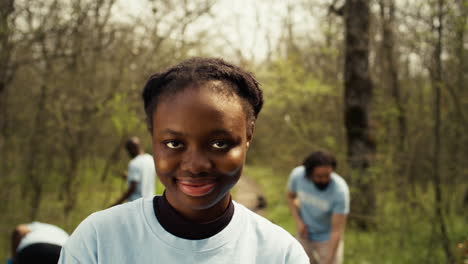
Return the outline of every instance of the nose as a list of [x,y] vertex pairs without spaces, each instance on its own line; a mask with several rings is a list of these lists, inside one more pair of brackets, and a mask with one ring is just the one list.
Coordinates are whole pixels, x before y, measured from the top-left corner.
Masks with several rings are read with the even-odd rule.
[[181,170],[188,172],[192,174],[200,174],[205,172],[209,172],[209,171],[212,167],[212,163],[207,153],[206,153],[202,150],[195,148],[188,150],[184,152],[181,164]]

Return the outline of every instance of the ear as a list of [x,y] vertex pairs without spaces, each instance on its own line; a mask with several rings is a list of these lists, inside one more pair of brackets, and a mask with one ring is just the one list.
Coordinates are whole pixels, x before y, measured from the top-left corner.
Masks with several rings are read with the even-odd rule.
[[253,119],[252,121],[248,121],[247,128],[247,140],[246,145],[248,149],[252,140],[255,128],[255,122]]

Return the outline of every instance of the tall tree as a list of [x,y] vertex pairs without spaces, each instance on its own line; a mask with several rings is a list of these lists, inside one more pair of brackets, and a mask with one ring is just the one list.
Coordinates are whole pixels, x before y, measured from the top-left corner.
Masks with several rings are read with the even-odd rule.
[[440,173],[441,147],[441,129],[442,125],[441,118],[441,93],[443,85],[443,68],[442,61],[443,41],[444,19],[444,9],[445,5],[444,0],[438,0],[432,23],[433,33],[435,38],[433,58],[433,62],[431,72],[432,85],[434,90],[434,130],[433,163],[433,171],[432,176],[435,199],[435,212],[444,252],[447,259],[447,263],[454,263],[454,259],[449,240],[448,233],[443,211],[443,202],[442,185]]
[[[370,105],[372,101],[373,89],[373,84],[370,77],[369,68],[369,50],[370,12],[369,1],[365,0],[346,0],[344,5],[343,12],[345,23],[345,51],[344,74],[344,100],[345,106],[344,111],[347,142],[347,155],[349,164],[356,178],[352,183],[356,187],[360,194],[353,197],[353,204],[354,212],[358,215],[362,215],[366,217],[373,215],[376,207],[375,198],[371,177],[368,170],[376,150],[376,145],[375,141],[371,135],[370,118]],[[361,217],[356,223],[362,228],[367,228],[370,223]]]
[[[391,118],[392,125],[396,120],[396,137],[397,145],[391,147],[393,153],[389,153],[393,158],[396,175],[400,175],[396,178],[396,182],[399,186],[409,182],[409,175],[406,171],[408,164],[407,128],[407,116],[403,101],[399,69],[398,71],[399,55],[396,46],[398,41],[395,37],[395,0],[379,0],[381,31],[381,47],[382,57],[380,65],[381,73],[381,87],[390,94],[393,100],[390,106],[396,113],[396,118]],[[397,188],[398,196],[402,202],[406,202],[408,197],[406,188]],[[388,137],[393,143],[394,137]]]
[[14,0],[2,0],[0,3],[0,154],[3,154],[3,146],[7,131],[7,113],[6,109],[7,93],[7,84],[11,81],[12,77],[11,64],[10,66],[11,58],[11,51],[13,47],[10,40],[11,36],[11,28],[10,18],[14,10]]
[[[466,43],[466,37],[468,22],[468,2],[463,0],[455,0],[453,4],[447,9],[447,19],[446,26],[448,33],[447,49],[450,56],[449,62],[446,68],[445,72],[454,74],[455,78],[446,79],[446,85],[452,107],[450,122],[445,122],[449,125],[448,129],[455,140],[447,142],[450,146],[450,174],[456,176],[455,181],[463,180],[463,177],[456,177],[463,174],[463,166],[459,165],[463,163],[463,155],[466,150],[463,146],[467,144],[467,139],[465,131],[468,127],[468,114],[466,102],[467,95],[466,82],[468,67],[467,68],[466,58],[468,49],[465,47]],[[468,199],[468,187],[466,190],[466,196]]]
[[394,35],[395,27],[394,25],[395,21],[395,4],[394,0],[379,0],[380,12],[382,22],[382,49],[384,57],[383,63],[384,65],[383,69],[387,78],[388,87],[392,95],[397,112],[398,134],[398,152],[401,153],[405,152],[406,128],[407,124],[405,111],[402,100],[399,73],[397,69],[398,57],[395,50],[395,39]]

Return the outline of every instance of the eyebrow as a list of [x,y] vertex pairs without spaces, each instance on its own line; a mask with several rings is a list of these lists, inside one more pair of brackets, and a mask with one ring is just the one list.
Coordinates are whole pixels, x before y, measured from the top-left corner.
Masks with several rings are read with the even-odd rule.
[[216,135],[221,135],[232,136],[232,133],[230,131],[222,129],[217,129],[213,131],[209,134]]
[[170,134],[178,136],[183,136],[186,134],[170,129],[167,128],[163,130],[159,133],[164,134]]

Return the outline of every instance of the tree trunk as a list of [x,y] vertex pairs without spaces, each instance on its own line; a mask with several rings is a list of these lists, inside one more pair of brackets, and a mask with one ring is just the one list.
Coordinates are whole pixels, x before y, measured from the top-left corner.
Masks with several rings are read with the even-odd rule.
[[26,166],[25,178],[23,181],[22,186],[23,196],[29,195],[31,203],[30,219],[34,220],[37,216],[42,198],[43,181],[41,176],[46,169],[44,166],[45,162],[44,157],[46,156],[45,143],[43,139],[46,135],[45,123],[47,91],[48,87],[44,83],[41,87],[36,115],[34,119],[33,131],[29,143],[29,147]]
[[[357,175],[357,181],[352,183],[358,189],[360,194],[352,197],[352,207],[354,212],[360,215],[369,216],[373,216],[375,209],[375,195],[368,169],[375,152],[376,145],[374,140],[370,134],[369,115],[373,86],[369,72],[369,39],[370,15],[369,2],[366,0],[347,0],[344,7],[345,25],[345,64],[344,68],[345,82],[345,96],[344,94],[345,107],[344,111],[347,142],[347,154],[350,167],[353,171],[353,175]],[[361,228],[365,228],[369,227],[369,222],[362,220],[356,222]]]
[[76,144],[75,146],[71,146],[68,150],[68,158],[69,162],[68,166],[63,190],[65,191],[65,195],[66,199],[64,205],[64,213],[67,218],[73,209],[74,209],[76,205],[78,192],[77,190],[76,181],[78,173],[79,164],[81,160],[79,157],[78,149],[81,144]]
[[[394,0],[379,0],[382,29],[382,51],[383,55],[382,64],[382,76],[383,86],[390,91],[397,114],[396,120],[397,124],[397,137],[398,143],[395,151],[392,151],[396,176],[395,183],[399,186],[404,186],[412,180],[407,172],[408,162],[408,149],[406,141],[407,133],[407,125],[406,112],[404,108],[401,95],[400,76],[397,69],[398,61],[398,55],[395,49],[394,26],[395,20],[395,4]],[[407,202],[408,196],[407,190],[403,188],[397,188],[397,194],[400,200],[403,204]],[[393,137],[391,137],[389,144],[393,144]]]
[[438,222],[442,245],[447,259],[447,263],[454,263],[454,258],[450,247],[450,243],[443,213],[443,197],[441,185],[440,170],[441,135],[441,93],[443,81],[442,72],[442,53],[443,23],[444,16],[443,12],[444,4],[444,0],[438,0],[437,14],[434,18],[433,27],[433,31],[436,37],[433,60],[433,69],[431,70],[432,80],[432,84],[434,91],[434,136],[433,159],[433,173],[432,175],[435,199],[435,210],[436,218]]
[[[10,29],[10,17],[14,10],[14,0],[2,0],[0,3],[0,155],[3,157],[7,157],[3,151],[8,135],[8,113],[6,105],[7,103],[7,88],[8,84],[11,80],[12,75],[12,71],[10,63],[11,53],[13,46],[10,41],[11,32]],[[6,173],[1,166],[0,169],[0,173]]]
[[[457,142],[453,143],[452,158],[452,175],[455,175],[456,179],[455,184],[459,183],[459,181],[463,182],[463,166],[461,166],[464,156],[463,154],[464,148],[461,146],[466,145],[466,131],[468,123],[463,111],[463,109],[466,109],[461,102],[460,98],[464,98],[466,87],[465,77],[466,73],[465,46],[468,10],[468,6],[465,0],[458,0],[456,6],[460,11],[459,16],[455,16],[456,21],[455,26],[456,26],[455,53],[457,60],[457,74],[455,88],[454,87],[455,93],[459,95],[458,97],[454,96],[453,98],[454,102],[457,107],[454,137]],[[454,206],[461,208],[461,210],[468,210],[468,187],[466,187],[465,194],[465,202],[461,205],[457,204]],[[461,145],[458,139],[461,139]]]
[[391,94],[398,112],[397,116],[398,130],[398,152],[405,152],[406,148],[405,146],[406,134],[406,115],[401,96],[401,91],[399,78],[399,74],[397,68],[397,60],[398,56],[395,51],[394,27],[395,19],[395,5],[394,0],[379,0],[382,23],[382,45],[385,63],[384,71],[388,72],[389,80],[388,78]]
[[14,0],[2,0],[0,3],[0,96],[6,88],[5,80],[8,73],[10,57],[12,53],[10,53],[12,46],[10,42],[10,34],[11,36],[10,27],[10,22],[9,20],[10,16],[14,11]]

